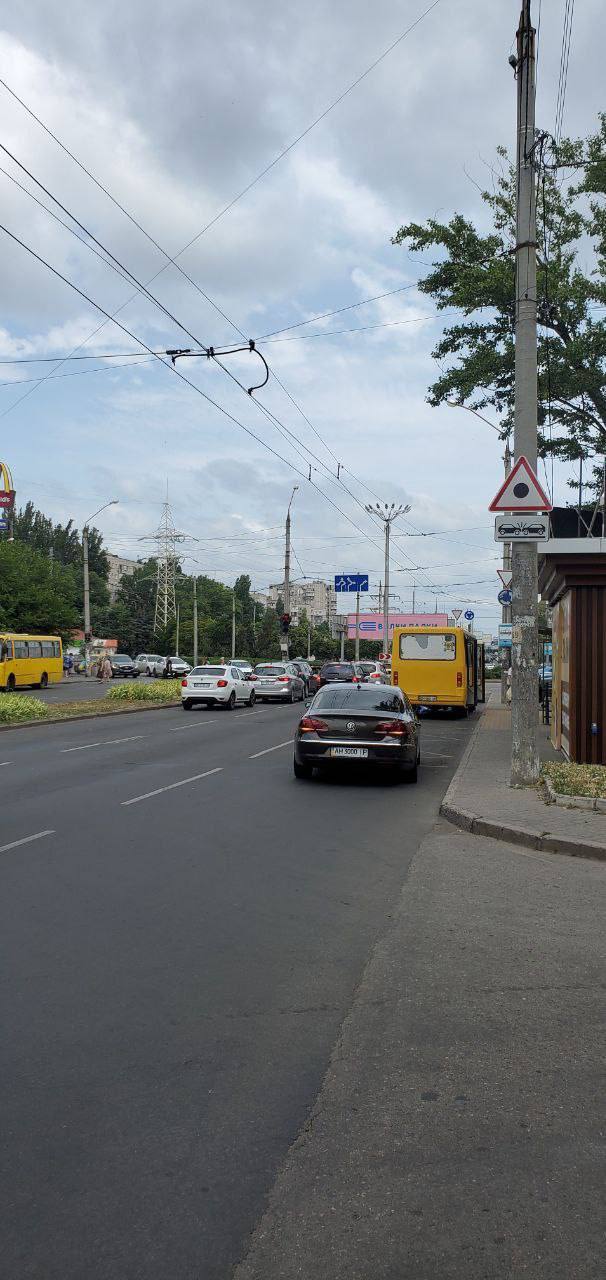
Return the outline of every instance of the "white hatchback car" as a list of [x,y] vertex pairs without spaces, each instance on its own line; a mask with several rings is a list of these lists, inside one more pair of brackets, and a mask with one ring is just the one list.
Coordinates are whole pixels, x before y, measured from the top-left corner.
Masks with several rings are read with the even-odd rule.
[[211,706],[219,704],[232,711],[239,701],[251,707],[255,705],[256,695],[254,685],[243,677],[240,669],[227,665],[209,665],[195,667],[181,682],[182,707],[187,712],[196,704]]

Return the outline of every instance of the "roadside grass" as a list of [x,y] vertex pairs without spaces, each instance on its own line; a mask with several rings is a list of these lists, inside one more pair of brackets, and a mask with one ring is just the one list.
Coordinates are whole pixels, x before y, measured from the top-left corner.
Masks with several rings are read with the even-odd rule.
[[562,762],[547,762],[541,768],[541,777],[548,777],[555,791],[559,794],[563,794],[601,798],[606,798],[606,766],[581,764],[574,764]]
[[113,703],[136,702],[149,702],[162,703],[180,700],[181,690],[181,680],[159,680],[147,685],[141,684],[137,681],[122,684],[111,688],[106,696],[106,700]]
[[0,724],[14,724],[26,721],[46,719],[50,714],[48,706],[36,697],[7,693],[0,695]]

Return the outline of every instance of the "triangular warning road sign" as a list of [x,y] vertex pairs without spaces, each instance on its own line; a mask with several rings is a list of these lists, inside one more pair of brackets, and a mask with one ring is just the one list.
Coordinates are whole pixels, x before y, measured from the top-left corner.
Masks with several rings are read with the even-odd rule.
[[497,573],[502,583],[505,590],[509,590],[511,588],[512,580],[513,575],[511,570],[499,569],[498,568]]
[[488,508],[493,512],[521,512],[552,511],[552,504],[542,488],[535,473],[525,456],[521,455]]
[[451,613],[456,623],[460,617],[462,613],[462,609],[453,609],[452,608]]

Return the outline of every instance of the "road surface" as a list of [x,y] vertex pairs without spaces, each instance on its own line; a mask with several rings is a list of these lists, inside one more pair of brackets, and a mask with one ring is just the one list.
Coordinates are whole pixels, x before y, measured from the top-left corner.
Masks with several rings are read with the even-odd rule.
[[441,799],[472,729],[470,722],[433,720],[423,723],[423,763],[417,787],[368,778],[296,782],[291,775],[292,735],[299,708],[269,706],[232,712],[171,710],[0,732],[0,932],[2,953],[3,1273],[13,1280],[224,1280],[245,1253],[280,1165],[310,1112],[372,949],[384,932],[416,848],[435,822]]

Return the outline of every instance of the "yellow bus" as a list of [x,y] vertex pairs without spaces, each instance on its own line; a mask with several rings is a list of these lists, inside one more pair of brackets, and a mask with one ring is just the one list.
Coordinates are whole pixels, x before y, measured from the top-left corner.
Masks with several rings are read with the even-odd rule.
[[477,704],[485,701],[484,645],[461,627],[419,627],[394,627],[392,657],[392,682],[404,691],[413,705],[449,709],[466,716]]
[[19,687],[32,686],[46,688],[48,684],[61,681],[63,674],[62,643],[60,637],[8,633],[0,634],[0,690],[11,692]]

